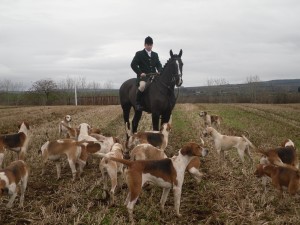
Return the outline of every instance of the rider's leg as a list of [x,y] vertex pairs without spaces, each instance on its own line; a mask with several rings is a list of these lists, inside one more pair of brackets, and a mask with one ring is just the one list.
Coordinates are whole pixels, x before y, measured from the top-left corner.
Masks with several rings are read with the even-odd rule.
[[138,91],[137,89],[136,102],[136,110],[138,111],[142,111],[143,107],[142,109],[142,103],[141,105],[143,92],[145,90],[146,82],[144,81],[140,81],[139,84]]

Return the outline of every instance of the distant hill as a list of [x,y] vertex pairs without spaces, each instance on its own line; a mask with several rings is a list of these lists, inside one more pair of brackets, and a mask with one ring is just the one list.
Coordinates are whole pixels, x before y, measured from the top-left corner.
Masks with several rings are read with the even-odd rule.
[[181,91],[182,94],[189,95],[193,94],[195,95],[199,95],[216,92],[221,93],[245,93],[245,91],[249,91],[249,90],[253,91],[253,89],[258,92],[267,92],[276,93],[281,92],[288,93],[292,92],[294,93],[299,91],[300,85],[300,79],[284,79],[280,80],[274,80],[257,82],[240,84],[232,84],[220,85],[206,86],[186,87],[182,87],[180,91]]

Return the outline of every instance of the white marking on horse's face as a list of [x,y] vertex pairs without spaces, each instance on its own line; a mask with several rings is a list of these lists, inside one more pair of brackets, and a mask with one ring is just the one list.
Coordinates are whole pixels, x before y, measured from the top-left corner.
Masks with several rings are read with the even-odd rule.
[[182,73],[180,69],[180,65],[178,60],[176,60],[178,74],[179,80],[178,78],[177,86],[181,86],[182,82],[183,84],[182,77]]

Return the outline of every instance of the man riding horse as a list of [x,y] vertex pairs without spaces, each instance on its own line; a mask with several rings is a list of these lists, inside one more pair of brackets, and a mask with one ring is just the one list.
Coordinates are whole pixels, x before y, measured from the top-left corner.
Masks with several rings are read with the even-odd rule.
[[136,53],[131,63],[131,67],[133,70],[137,75],[137,83],[138,89],[136,95],[136,109],[137,111],[141,111],[143,110],[142,103],[141,105],[143,93],[145,89],[146,83],[148,79],[147,74],[152,73],[156,73],[160,74],[161,70],[162,70],[162,66],[157,53],[152,51],[153,43],[153,39],[149,36],[145,38],[144,47],[144,49],[140,51],[136,52]]

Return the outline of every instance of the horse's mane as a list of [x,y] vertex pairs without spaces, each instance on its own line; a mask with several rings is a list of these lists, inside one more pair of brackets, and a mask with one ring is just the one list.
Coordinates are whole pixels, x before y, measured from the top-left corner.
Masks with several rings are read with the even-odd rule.
[[163,72],[165,68],[169,63],[171,59],[178,58],[178,55],[176,54],[174,55],[172,56],[174,57],[169,58],[165,64],[162,68],[161,74]]

